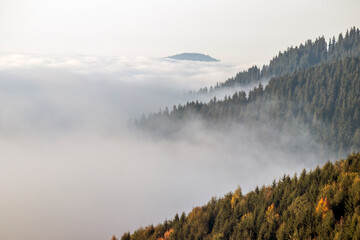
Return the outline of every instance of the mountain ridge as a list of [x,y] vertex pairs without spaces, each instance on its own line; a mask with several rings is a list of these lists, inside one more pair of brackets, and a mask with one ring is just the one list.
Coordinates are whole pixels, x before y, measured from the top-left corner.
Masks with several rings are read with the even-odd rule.
[[344,36],[341,32],[336,40],[334,35],[327,43],[324,37],[318,37],[315,41],[309,40],[305,41],[305,43],[295,47],[292,46],[283,51],[281,51],[269,61],[269,64],[259,67],[255,65],[247,69],[236,74],[236,76],[230,78],[223,82],[219,82],[214,86],[201,88],[197,93],[205,94],[214,90],[226,87],[243,86],[252,83],[259,83],[263,79],[268,79],[286,74],[290,74],[325,62],[331,62],[337,59],[341,59],[345,57],[360,56],[360,28],[352,27],[351,29],[346,31]]
[[166,57],[167,58],[178,60],[198,61],[205,62],[219,62],[220,60],[213,58],[208,55],[203,54],[199,53],[180,53],[182,54],[178,54]]

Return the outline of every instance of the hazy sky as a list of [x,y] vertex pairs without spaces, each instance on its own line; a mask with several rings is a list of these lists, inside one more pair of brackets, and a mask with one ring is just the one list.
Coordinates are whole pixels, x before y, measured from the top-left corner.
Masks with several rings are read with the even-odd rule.
[[360,1],[356,0],[272,0],[200,0],[194,1],[184,0],[40,0],[0,0],[0,52],[6,52],[52,54],[85,54],[160,57],[183,52],[198,52],[208,54],[223,61],[241,64],[265,63],[280,50],[284,50],[291,45],[297,45],[310,38],[314,39],[322,34],[328,38],[354,26],[360,27]]

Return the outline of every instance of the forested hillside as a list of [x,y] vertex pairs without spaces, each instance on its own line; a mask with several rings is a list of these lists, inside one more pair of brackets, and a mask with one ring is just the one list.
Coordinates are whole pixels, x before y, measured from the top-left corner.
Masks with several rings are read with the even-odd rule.
[[254,66],[245,71],[239,72],[236,76],[231,78],[208,89],[207,87],[199,90],[199,93],[205,93],[219,88],[239,86],[258,82],[262,79],[268,79],[285,74],[291,73],[317,65],[326,62],[330,62],[336,59],[341,59],[345,57],[356,56],[360,56],[360,29],[353,27],[344,36],[340,33],[336,41],[335,36],[327,42],[323,36],[313,41],[309,40],[299,46],[289,48],[283,52],[281,52],[270,61],[268,65],[265,65],[261,68]]
[[360,57],[347,57],[345,59],[323,64],[293,73],[273,78],[264,89],[261,84],[247,95],[243,92],[237,92],[232,96],[227,97],[223,100],[216,100],[215,98],[208,103],[197,102],[189,102],[184,105],[174,106],[172,112],[167,109],[156,114],[152,114],[147,118],[143,118],[137,123],[141,128],[153,131],[155,130],[168,135],[176,132],[188,121],[198,118],[219,128],[231,127],[233,123],[243,124],[249,127],[255,127],[259,125],[265,125],[272,129],[276,129],[281,133],[287,133],[295,136],[304,129],[308,129],[318,142],[328,149],[341,155],[351,150],[360,150]]
[[360,153],[350,155],[346,160],[341,160],[334,163],[328,162],[322,168],[318,167],[307,173],[304,169],[299,176],[295,175],[292,177],[285,175],[277,181],[273,182],[271,186],[258,187],[253,191],[243,196],[240,187],[221,198],[214,198],[204,206],[195,208],[186,216],[183,212],[179,218],[179,214],[172,219],[156,226],[151,225],[137,230],[132,234],[126,232],[120,240],[134,240],[151,239],[155,240],[176,239],[180,240],[225,239],[235,240],[240,239],[259,240],[274,239],[336,239],[340,240],[353,239],[360,239]]
[[[142,117],[136,124],[140,129],[168,137],[176,135],[191,122],[199,121],[207,128],[216,129],[222,132],[229,133],[245,128],[260,134],[259,146],[266,142],[278,142],[279,136],[291,136],[288,140],[296,139],[307,131],[319,146],[309,141],[309,146],[301,146],[305,151],[335,153],[339,156],[360,151],[360,34],[359,29],[352,28],[344,37],[340,34],[336,42],[334,38],[327,44],[323,37],[313,42],[309,41],[299,47],[291,48],[272,59],[269,65],[260,69],[254,66],[214,88],[229,87],[257,82],[265,78],[271,78],[265,88],[261,83],[248,93],[240,91],[219,100],[214,97],[211,101],[206,103],[194,101]],[[161,224],[138,229],[133,234],[125,233],[120,239],[125,240],[158,239],[285,239],[360,239],[360,152],[335,163],[328,162],[321,168],[317,168],[308,173],[304,169],[299,176],[284,176],[270,186],[258,188],[244,196],[239,188],[219,199],[214,198],[203,207],[196,207],[187,216],[185,213]],[[206,88],[200,92],[209,92]],[[295,144],[294,150],[300,146]]]

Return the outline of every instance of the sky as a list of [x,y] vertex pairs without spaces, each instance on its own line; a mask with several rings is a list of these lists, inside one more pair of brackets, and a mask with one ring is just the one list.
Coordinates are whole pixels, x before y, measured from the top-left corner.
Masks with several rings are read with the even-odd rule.
[[66,54],[95,55],[163,57],[184,52],[197,52],[207,54],[223,61],[238,64],[265,64],[280,50],[284,50],[289,46],[296,45],[323,35],[327,38],[345,31],[353,26],[360,27],[360,1],[354,0],[272,0],[199,0],[195,1],[185,0],[63,0],[1,0],[0,5],[0,52],[48,54]]

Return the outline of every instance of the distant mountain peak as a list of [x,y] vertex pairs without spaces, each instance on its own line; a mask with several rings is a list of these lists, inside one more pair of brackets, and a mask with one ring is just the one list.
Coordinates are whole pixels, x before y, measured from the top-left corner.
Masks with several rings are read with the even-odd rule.
[[167,58],[179,60],[197,61],[210,62],[219,62],[220,60],[213,58],[208,55],[206,55],[198,53],[180,53],[182,54],[178,54],[171,56],[167,57]]

